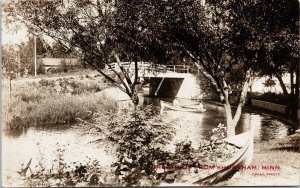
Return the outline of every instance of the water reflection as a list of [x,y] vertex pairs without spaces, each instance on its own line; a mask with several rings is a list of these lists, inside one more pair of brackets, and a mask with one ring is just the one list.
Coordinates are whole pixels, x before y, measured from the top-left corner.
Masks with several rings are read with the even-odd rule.
[[[176,136],[179,141],[179,136],[183,140],[184,138],[188,138],[193,141],[198,142],[202,139],[207,139],[210,135],[210,131],[214,128],[220,123],[225,123],[225,115],[223,107],[207,103],[203,103],[206,112],[202,114],[198,113],[184,112],[169,110],[164,111],[172,118],[176,118],[181,120],[183,122],[176,129],[177,131]],[[236,132],[237,134],[245,132],[252,128],[254,132],[254,138],[256,142],[284,137],[291,134],[291,127],[282,122],[266,115],[261,115],[253,113],[243,113],[239,122],[236,128]],[[160,100],[171,102],[174,100],[171,98],[149,98],[145,97],[143,101],[145,105],[152,104],[160,107]]]
[[75,129],[57,129],[42,129],[30,128],[27,132],[17,137],[14,133],[8,135],[7,131],[2,137],[2,176],[3,182],[9,184],[8,181],[7,176],[17,177],[17,172],[20,168],[22,163],[26,164],[31,157],[32,159],[31,167],[33,168],[42,160],[45,167],[50,168],[56,158],[57,160],[57,149],[64,149],[64,159],[67,164],[79,161],[84,163],[89,160],[87,156],[92,159],[97,159],[102,166],[109,166],[114,160],[113,156],[105,151],[105,149],[100,147],[96,144],[90,144],[89,142],[94,139],[87,135],[83,135]]
[[28,129],[26,128],[21,129],[7,130],[3,130],[3,134],[6,136],[8,136],[12,138],[18,138],[23,135],[27,133]]

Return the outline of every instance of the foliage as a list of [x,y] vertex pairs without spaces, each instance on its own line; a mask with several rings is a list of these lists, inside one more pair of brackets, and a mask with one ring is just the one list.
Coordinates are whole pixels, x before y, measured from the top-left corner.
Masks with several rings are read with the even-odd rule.
[[44,64],[41,59],[38,59],[37,62],[37,74],[40,75],[45,74],[45,71]]
[[[202,140],[200,143],[199,147],[195,149],[191,148],[191,143],[182,143],[177,146],[177,152],[174,154],[177,156],[181,154],[186,156],[190,158],[190,164],[185,164],[188,165],[192,165],[209,164],[216,165],[220,162],[223,162],[230,158],[234,152],[235,151],[228,151],[227,144],[227,142],[225,142],[226,134],[226,127],[225,125],[220,123],[217,127],[212,130],[210,139],[208,140]],[[180,156],[179,159],[181,159]],[[180,162],[183,163],[183,161]]]
[[[204,6],[201,1],[183,1],[177,2],[168,0],[165,4],[164,14],[166,23],[169,27],[166,33],[167,39],[184,52],[184,53],[194,64],[197,69],[199,69],[208,80],[218,94],[225,107],[228,132],[230,135],[235,134],[234,129],[241,115],[241,109],[246,100],[247,90],[254,78],[256,72],[254,70],[256,64],[253,63],[254,56],[250,58],[243,57],[248,53],[242,53],[237,49],[242,48],[245,44],[237,45],[234,44],[234,38],[237,34],[232,32],[232,29],[236,27],[235,23],[243,16],[233,8],[229,8],[231,1],[208,1]],[[238,107],[236,113],[232,115],[230,103],[234,93],[238,98]],[[237,17],[230,17],[231,13]]]
[[199,81],[200,79],[199,83],[203,96],[203,100],[208,101],[219,101],[219,95],[216,91],[215,89],[211,84],[210,80],[205,77],[200,71],[198,75],[197,74]]
[[[4,9],[6,13],[5,21],[8,25],[12,23],[22,23],[31,31],[35,33],[40,33],[50,37],[66,49],[73,52],[80,52],[84,62],[88,64],[102,75],[117,87],[126,93],[132,98],[133,102],[137,105],[135,86],[138,84],[138,80],[137,67],[135,67],[135,76],[132,81],[128,73],[124,68],[120,73],[111,68],[109,63],[114,63],[118,56],[128,54],[130,61],[134,58],[135,65],[137,66],[137,60],[135,57],[138,53],[127,53],[119,54],[120,50],[126,45],[130,46],[136,42],[134,41],[128,44],[122,43],[122,38],[117,38],[115,34],[118,28],[115,24],[120,23],[115,16],[115,11],[121,15],[124,12],[119,12],[114,1],[84,1],[83,3],[76,1],[62,1],[58,0],[52,1],[39,1],[32,0],[28,1],[22,1],[5,3]],[[112,71],[117,75],[116,79],[109,76],[104,70],[105,66],[110,67]],[[121,85],[117,83],[121,81]]]
[[[202,164],[216,165],[231,158],[236,151],[234,147],[230,147],[224,139],[226,135],[226,127],[222,124],[213,130],[212,135],[210,140],[202,140],[198,148],[191,148],[191,141],[188,141],[176,144],[176,148],[174,153],[166,151],[162,144],[167,143],[171,138],[170,124],[165,125],[158,123],[162,120],[152,115],[153,107],[149,106],[144,109],[145,112],[139,110],[135,112],[131,112],[126,110],[110,117],[106,115],[106,119],[101,119],[102,124],[94,130],[96,130],[108,135],[107,138],[117,146],[118,160],[114,165],[116,174],[120,180],[119,185],[156,185],[165,181],[170,181],[169,174],[174,173],[174,180],[179,181],[181,176],[186,173],[181,170],[166,170],[170,167],[179,165],[189,167],[195,167]],[[163,171],[159,170],[158,166],[166,167]],[[109,129],[104,132],[106,125]]]
[[[280,60],[296,62],[298,58],[299,2],[295,0],[278,1],[279,5],[274,0],[264,1],[251,0],[253,1],[241,2],[237,0],[217,1],[212,0],[203,5],[203,0],[189,1],[158,1],[154,0],[146,1],[85,1],[81,3],[74,0],[68,1],[38,1],[31,0],[5,4],[4,10],[7,12],[6,23],[22,22],[31,30],[38,33],[42,33],[49,36],[71,51],[79,51],[82,55],[84,61],[110,81],[117,87],[129,95],[136,106],[138,102],[135,86],[139,84],[138,77],[138,60],[152,61],[156,63],[165,63],[175,57],[179,59],[190,61],[206,76],[214,87],[224,105],[228,129],[228,133],[235,134],[234,130],[241,115],[241,111],[246,101],[247,91],[256,76],[272,64],[282,68]],[[133,79],[124,68],[120,68],[120,72],[111,69],[115,74],[115,78],[103,71],[106,66],[110,67],[110,62],[121,61],[119,57],[135,63],[135,71]],[[230,98],[237,99],[238,105],[236,113],[232,115]],[[292,85],[292,91],[299,91],[299,81]],[[297,82],[299,75],[296,71]]]
[[58,143],[56,144],[58,148],[55,152],[56,159],[52,160],[52,165],[50,168],[45,166],[43,159],[40,159],[37,166],[34,167],[34,169],[31,169],[31,173],[28,177],[23,178],[24,186],[35,187],[59,187],[90,186],[108,186],[115,183],[112,177],[109,183],[106,178],[113,175],[108,174],[104,174],[104,169],[100,165],[98,160],[93,160],[87,157],[88,159],[87,163],[78,162],[66,163],[64,159],[64,149],[60,147]]
[[[123,1],[116,3],[116,10],[114,14],[117,19],[113,26],[113,33],[117,41],[121,41],[121,46],[127,45],[120,49],[126,52],[135,54],[137,52],[142,55],[139,57],[146,59],[151,57],[151,53],[162,58],[165,63],[169,57],[177,57],[183,60],[185,58],[187,62],[191,61],[209,80],[226,106],[227,125],[232,128],[227,130],[232,134],[240,116],[240,110],[245,102],[248,88],[251,84],[256,73],[257,61],[256,56],[246,57],[248,53],[243,53],[241,49],[246,44],[235,44],[236,32],[233,32],[233,28],[237,27],[237,23],[243,15],[236,9],[231,7],[231,1],[220,2],[218,1],[209,1],[204,6],[202,1],[152,1]],[[231,116],[230,98],[233,90],[237,95],[239,103],[238,110],[235,117]],[[148,14],[154,15],[149,19]],[[236,15],[236,17],[230,15]]]
[[275,81],[272,79],[270,78],[266,80],[264,84],[266,87],[270,88],[270,91],[272,87],[276,85]]
[[157,154],[161,152],[163,145],[167,143],[171,140],[174,130],[171,126],[170,122],[163,122],[160,116],[156,115],[160,112],[152,106],[148,106],[144,108],[140,107],[133,111],[122,111],[118,114],[111,117],[112,118],[107,124],[109,131],[107,138],[111,141],[117,144],[118,161],[114,165],[116,169],[115,173],[120,179],[122,185],[139,185],[142,176],[144,175],[149,178],[153,178],[154,171],[152,167],[154,161],[158,158]]
[[[5,128],[7,129],[22,128],[32,126],[56,126],[60,124],[68,124],[76,122],[78,118],[83,120],[87,120],[91,119],[94,115],[103,109],[109,107],[109,109],[113,110],[115,104],[106,97],[102,97],[94,98],[94,95],[90,95],[72,96],[66,97],[63,95],[41,96],[35,92],[33,93],[38,96],[27,96],[25,95],[20,98],[17,98],[11,101],[9,105],[5,108],[8,108],[5,113]],[[47,97],[42,99],[41,97]]]
[[[224,140],[226,131],[226,127],[220,123],[217,128],[212,130],[212,135],[210,140],[203,140],[197,149],[191,147],[191,142],[184,142],[176,144],[176,149],[174,153],[164,151],[163,145],[168,142],[172,136],[172,131],[166,131],[166,128],[171,128],[171,124],[162,124],[161,117],[157,116],[158,111],[151,106],[147,106],[145,112],[139,111],[135,112],[130,110],[121,111],[117,114],[109,113],[100,118],[102,123],[96,130],[106,134],[104,131],[108,127],[108,138],[116,147],[118,161],[112,165],[111,173],[102,169],[97,160],[92,160],[89,158],[88,163],[76,162],[68,164],[64,161],[64,149],[57,149],[56,154],[57,158],[52,163],[51,168],[46,168],[42,159],[39,163],[31,172],[30,176],[26,177],[24,181],[26,186],[117,186],[158,185],[162,182],[172,182],[176,181],[180,182],[180,178],[185,174],[194,173],[187,170],[177,169],[170,169],[170,167],[179,166],[195,168],[201,165],[217,165],[221,162],[228,160],[237,151],[233,148],[230,148]],[[158,165],[162,167],[159,171]],[[106,117],[106,121],[102,120]]]
[[[94,81],[92,77],[86,79],[90,80],[87,84],[85,80],[81,81],[70,79],[58,79],[58,83],[61,89],[60,88],[60,93],[71,93],[72,95],[76,95],[86,93],[93,93],[101,91],[109,86],[107,85],[109,84],[103,84],[105,83],[100,79],[94,79]],[[102,81],[103,83],[101,83]]]
[[18,72],[19,67],[18,66],[14,59],[15,57],[13,56],[14,48],[13,46],[2,46],[2,64],[3,76],[10,79],[11,80],[15,79]]
[[[299,55],[298,51],[299,47],[299,1],[295,0],[278,0],[258,1],[254,0],[248,2],[232,1],[229,8],[233,9],[238,13],[230,15],[234,18],[238,17],[239,21],[234,23],[234,26],[232,32],[236,34],[233,39],[234,44],[240,46],[238,49],[241,52],[246,54],[246,58],[253,58],[254,54],[257,60],[256,63],[260,75],[275,76],[280,80],[283,74],[287,72],[295,73],[293,70],[298,70]],[[296,77],[300,75],[296,71]],[[282,85],[280,86],[284,87],[286,86]]]
[[[6,71],[13,71],[20,74],[21,77],[25,74],[33,75],[34,73],[34,50],[33,37],[29,37],[28,41],[22,43],[18,45],[12,46],[8,45],[6,46],[2,46],[3,53],[2,57],[3,67]],[[36,48],[37,56],[46,56],[50,49],[51,48],[43,38],[37,37],[36,40]],[[41,62],[37,62],[37,73],[40,74],[44,74],[44,70],[42,65]]]
[[[160,112],[152,106],[149,107],[146,107],[145,111],[136,111],[138,112],[125,110],[118,113],[110,113],[102,114],[101,120],[101,124],[97,130],[108,128],[109,134],[107,136],[110,142],[117,146],[118,161],[113,166],[115,173],[113,174],[101,172],[100,167],[96,161],[90,161],[86,164],[65,164],[63,155],[64,149],[57,149],[57,159],[53,161],[52,169],[48,169],[43,165],[43,161],[41,161],[38,167],[36,167],[30,177],[26,178],[26,185],[31,186],[82,186],[91,185],[95,186],[122,185],[140,185],[142,179],[152,179],[155,172],[153,168],[153,162],[157,159],[163,159],[161,154],[164,153],[161,148],[171,139],[173,131],[170,123],[164,124],[162,121],[161,117],[156,115]],[[91,179],[92,174],[97,181],[94,181],[94,184],[86,184],[91,181]],[[103,121],[103,118],[107,118],[111,121]],[[115,174],[118,179],[115,179]],[[110,177],[110,180],[105,179]]]
[[262,100],[270,102],[287,106],[295,101],[295,99],[291,99],[290,97],[283,94],[279,94],[268,92],[267,93],[261,94],[257,93],[253,93],[251,97],[251,98],[259,100]]
[[[298,23],[299,17],[297,12],[299,6],[299,2],[293,1],[286,1],[282,2],[278,5],[272,1],[260,1],[242,2],[234,0],[227,1],[209,1],[204,5],[199,1],[164,1],[160,4],[153,1],[152,5],[157,7],[161,16],[157,24],[163,29],[156,33],[157,27],[151,27],[151,23],[147,29],[154,32],[160,36],[155,36],[179,51],[182,51],[184,55],[194,62],[195,66],[206,76],[220,96],[221,101],[225,104],[226,117],[228,130],[231,134],[234,134],[234,129],[241,115],[241,109],[246,102],[247,90],[252,83],[255,76],[264,71],[265,67],[273,63],[267,59],[268,55],[276,50],[276,46],[280,47],[281,41],[286,41],[287,46],[294,46],[287,52],[288,56],[293,56],[295,49],[298,49],[299,28]],[[233,117],[230,105],[231,98],[238,101],[238,107],[236,112]],[[288,25],[282,25],[280,22],[287,19]]]
[[70,65],[68,65],[66,60],[62,60],[60,63],[58,70],[59,68],[59,72],[68,72],[69,66]]
[[51,53],[51,57],[56,58],[70,58],[78,56],[74,52],[69,49],[65,47],[64,46],[64,45],[57,42],[54,42],[53,46],[52,44]]
[[61,60],[59,65],[58,66],[54,68],[50,68],[48,71],[52,74],[60,74],[70,72],[78,71],[78,70],[83,68],[83,65],[82,65],[78,63],[74,63],[70,61],[67,61],[66,59],[62,59],[64,60]]
[[[230,146],[225,140],[226,132],[226,128],[223,124],[219,124],[217,127],[212,130],[211,136],[209,140],[202,140],[198,148],[192,148],[192,141],[187,141],[176,144],[176,148],[174,153],[161,152],[158,158],[154,164],[154,168],[159,169],[163,169],[163,171],[157,171],[156,178],[161,181],[172,182],[179,182],[183,175],[191,173],[198,173],[200,166],[208,165],[215,166],[226,161],[232,157],[238,150],[234,147]],[[193,169],[193,171],[190,170]]]
[[[3,108],[4,112],[3,114],[4,126],[5,129],[15,129],[33,126],[52,126],[56,124],[63,124],[76,122],[78,118],[84,120],[91,120],[98,113],[102,113],[106,111],[116,111],[117,107],[116,103],[106,96],[93,94],[103,89],[108,86],[103,83],[99,87],[99,79],[91,78],[80,81],[69,79],[50,80],[42,79],[37,83],[32,83],[21,86],[15,86],[12,91],[10,100],[5,100]],[[5,88],[4,99],[10,97],[6,95],[9,89]]]
[[38,82],[40,86],[41,86],[44,87],[42,86],[47,87],[47,86],[54,87],[55,85],[55,81],[53,80],[49,80],[41,78],[43,79],[39,80],[39,82]]

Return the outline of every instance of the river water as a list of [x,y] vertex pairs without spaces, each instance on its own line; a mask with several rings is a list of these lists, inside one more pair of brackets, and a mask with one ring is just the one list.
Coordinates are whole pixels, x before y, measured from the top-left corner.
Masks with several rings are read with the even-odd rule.
[[[44,129],[30,128],[26,130],[2,133],[2,178],[5,185],[10,185],[10,181],[14,181],[12,177],[18,176],[16,172],[20,168],[22,163],[26,164],[32,157],[32,166],[36,166],[41,159],[48,167],[57,157],[55,154],[58,149],[65,149],[64,156],[65,162],[69,163],[77,161],[83,162],[88,160],[87,156],[92,159],[97,159],[103,167],[108,166],[115,160],[112,154],[105,151],[105,148],[95,143],[88,143],[94,139],[89,134],[83,134],[79,129],[73,128],[60,128],[53,129]],[[204,102],[204,108],[208,110],[203,114],[174,111],[166,111],[165,113],[172,118],[180,120],[181,123],[175,126],[176,131],[175,142],[179,142],[187,139],[192,141],[197,145],[200,139],[207,138],[211,130],[221,123],[225,122],[223,107],[213,105]],[[291,131],[290,127],[280,121],[268,116],[259,115],[254,113],[243,113],[236,130],[237,133],[241,133],[250,129],[251,126],[254,131],[254,138],[256,142],[273,139],[278,139],[287,136]],[[160,98],[151,99],[145,97],[143,101],[147,104],[159,105]]]
[[[225,113],[223,107],[208,103],[204,103],[203,105],[206,110],[203,114],[187,112],[168,110],[164,112],[174,119],[179,119],[186,123],[181,124],[179,128],[176,133],[178,134],[183,133],[185,134],[184,138],[189,138],[194,141],[196,141],[202,138],[208,138],[212,129],[216,127],[220,123],[225,123]],[[254,134],[254,141],[257,142],[264,141],[272,139],[278,139],[283,138],[291,133],[292,131],[291,127],[279,120],[274,118],[267,115],[261,115],[254,113],[243,113],[238,124],[236,128],[236,134],[242,133],[250,130],[250,126],[253,130]],[[166,98],[161,99],[159,98],[144,98],[144,104],[154,104],[155,106],[159,106],[161,100],[167,101],[171,101],[174,99]]]

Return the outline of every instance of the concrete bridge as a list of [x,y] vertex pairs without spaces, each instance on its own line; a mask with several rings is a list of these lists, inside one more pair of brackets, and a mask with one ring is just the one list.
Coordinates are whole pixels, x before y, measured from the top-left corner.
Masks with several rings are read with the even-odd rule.
[[[200,85],[197,80],[196,76],[190,73],[190,67],[186,65],[164,65],[152,64],[145,62],[138,62],[138,69],[139,77],[145,84],[149,86],[148,88],[144,88],[145,94],[154,97],[174,97],[188,99],[194,99],[198,98],[201,94]],[[112,64],[111,65],[113,69],[118,70],[120,66],[124,66],[122,67],[129,72],[130,76],[134,77],[134,63],[124,62]]]

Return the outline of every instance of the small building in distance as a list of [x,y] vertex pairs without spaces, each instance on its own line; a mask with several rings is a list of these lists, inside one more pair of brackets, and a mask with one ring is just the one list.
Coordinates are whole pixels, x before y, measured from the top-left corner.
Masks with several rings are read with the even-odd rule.
[[52,70],[58,69],[64,62],[67,67],[74,67],[82,65],[79,58],[41,58],[41,62],[43,65],[45,69],[45,73],[49,73]]

